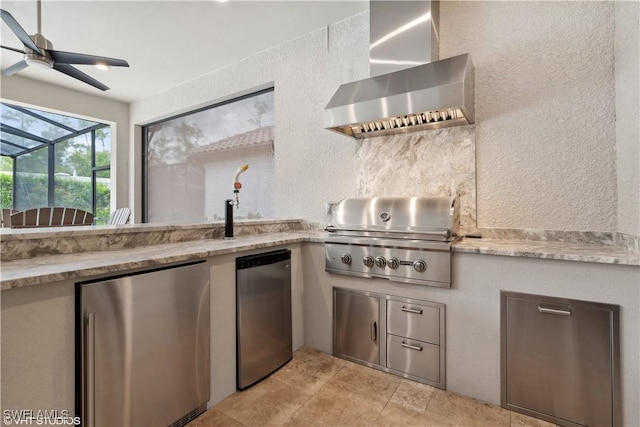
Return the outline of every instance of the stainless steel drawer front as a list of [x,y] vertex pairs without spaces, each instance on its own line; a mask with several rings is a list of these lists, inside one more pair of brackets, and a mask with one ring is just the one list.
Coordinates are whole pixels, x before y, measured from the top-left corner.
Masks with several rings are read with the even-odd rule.
[[440,381],[440,347],[429,343],[388,334],[387,337],[387,367],[396,370],[432,381],[436,383]]
[[440,344],[440,313],[439,308],[412,303],[389,300],[387,302],[387,333],[438,345]]

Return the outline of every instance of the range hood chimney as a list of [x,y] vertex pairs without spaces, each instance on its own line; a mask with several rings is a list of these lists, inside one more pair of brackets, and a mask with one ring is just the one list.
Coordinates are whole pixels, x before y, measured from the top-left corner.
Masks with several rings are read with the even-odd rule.
[[370,0],[370,78],[341,85],[326,107],[323,115],[325,128],[359,139],[377,136],[411,132],[419,130],[456,126],[474,123],[474,69],[469,53],[438,61],[439,1],[410,1]]

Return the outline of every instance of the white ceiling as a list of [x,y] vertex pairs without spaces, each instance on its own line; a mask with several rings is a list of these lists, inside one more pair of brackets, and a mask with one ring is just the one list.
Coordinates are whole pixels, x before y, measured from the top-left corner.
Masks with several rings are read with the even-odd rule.
[[[233,0],[223,3],[213,0],[187,1],[148,1],[144,0],[122,1],[74,1],[42,0],[42,34],[54,44],[53,49],[125,59],[131,68],[114,67],[106,71],[83,65],[75,66],[112,88],[103,92],[54,70],[40,70],[29,67],[19,72],[19,75],[127,102],[138,100],[166,90],[188,80],[233,63],[266,49],[369,9],[367,0],[345,1],[303,1],[299,0],[279,1],[253,1]],[[29,35],[37,32],[36,0],[1,0],[1,8],[12,14]],[[1,45],[22,49],[22,45],[6,25],[1,22]],[[22,59],[22,54],[2,49],[2,70]]]

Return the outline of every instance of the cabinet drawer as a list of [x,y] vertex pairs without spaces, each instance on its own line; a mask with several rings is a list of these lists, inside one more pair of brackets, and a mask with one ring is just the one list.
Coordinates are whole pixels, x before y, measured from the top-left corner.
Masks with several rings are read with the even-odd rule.
[[430,306],[391,300],[387,300],[387,332],[394,335],[406,337],[416,340],[438,345],[440,344],[440,313],[439,308]]
[[387,367],[399,371],[425,379],[436,383],[440,382],[440,347],[436,345],[388,334],[387,337]]

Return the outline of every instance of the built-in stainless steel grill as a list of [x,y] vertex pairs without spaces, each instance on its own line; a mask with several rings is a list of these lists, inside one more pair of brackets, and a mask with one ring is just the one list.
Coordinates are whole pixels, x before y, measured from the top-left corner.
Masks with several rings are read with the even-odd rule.
[[333,206],[330,223],[325,229],[330,233],[325,242],[326,252],[326,271],[332,273],[371,278],[377,277],[399,282],[451,288],[451,246],[456,237],[458,219],[455,197],[412,197],[410,198],[359,198],[345,199]]

